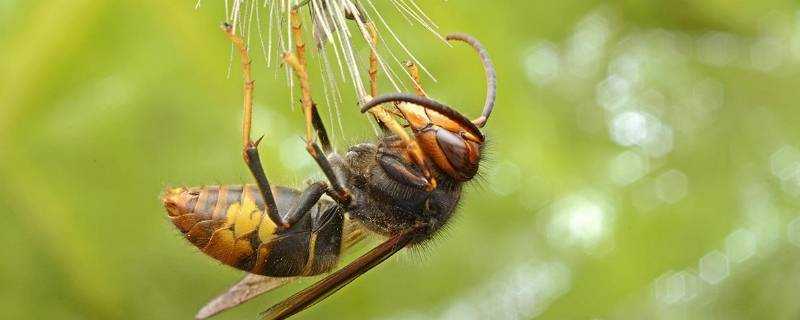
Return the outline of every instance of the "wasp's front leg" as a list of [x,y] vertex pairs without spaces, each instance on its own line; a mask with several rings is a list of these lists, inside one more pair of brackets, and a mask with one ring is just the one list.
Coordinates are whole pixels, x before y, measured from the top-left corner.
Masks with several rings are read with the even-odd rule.
[[[386,109],[380,106],[370,109],[370,112],[385,134],[394,134],[404,143],[406,150],[406,156],[418,166],[422,170],[424,185],[424,189],[431,190],[436,187],[436,182],[432,175],[422,151],[417,142],[410,137],[402,126],[397,121],[393,116],[404,116],[397,109]],[[371,42],[371,46],[369,72],[371,95],[365,103],[367,103],[378,94],[377,78],[379,62],[380,62],[377,54],[377,32],[372,21],[365,24]],[[417,71],[415,79],[415,88],[419,88],[418,92],[424,93],[418,83],[419,76]],[[412,77],[416,74],[412,72]]]
[[417,95],[423,97],[427,97],[426,93],[422,87],[418,68],[416,64],[411,61],[407,61],[405,64],[407,71],[411,77],[414,88]]

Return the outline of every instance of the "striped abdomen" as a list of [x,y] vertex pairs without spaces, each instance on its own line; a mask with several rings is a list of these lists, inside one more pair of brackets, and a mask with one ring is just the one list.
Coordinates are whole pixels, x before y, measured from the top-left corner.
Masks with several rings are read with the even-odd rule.
[[[332,269],[337,263],[341,248],[344,219],[344,213],[335,203],[323,199],[318,202],[305,217],[288,229],[280,229],[266,216],[263,199],[255,185],[233,186],[210,186],[199,188],[180,188],[168,189],[162,199],[172,221],[190,242],[212,257],[226,264],[254,274],[279,277],[318,274]],[[295,203],[300,194],[296,189],[275,186],[272,191],[275,197],[280,216],[284,216]]]

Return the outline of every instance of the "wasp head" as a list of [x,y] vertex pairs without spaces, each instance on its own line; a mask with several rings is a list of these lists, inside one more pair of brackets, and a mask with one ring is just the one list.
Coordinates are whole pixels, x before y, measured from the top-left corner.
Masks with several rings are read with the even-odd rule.
[[482,115],[472,121],[451,107],[426,97],[401,93],[383,95],[369,101],[361,108],[362,113],[383,103],[393,102],[399,111],[400,115],[406,120],[425,156],[430,160],[443,172],[455,180],[461,182],[471,180],[477,172],[485,139],[480,129],[485,125],[492,111],[496,94],[496,75],[488,54],[482,45],[474,38],[465,34],[453,34],[447,36],[447,40],[456,40],[466,42],[476,49],[482,60],[487,79],[487,94]]

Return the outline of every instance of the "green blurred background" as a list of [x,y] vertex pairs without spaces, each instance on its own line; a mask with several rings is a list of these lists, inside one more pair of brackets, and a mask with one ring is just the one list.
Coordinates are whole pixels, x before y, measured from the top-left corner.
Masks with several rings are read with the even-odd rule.
[[[458,219],[440,240],[423,250],[400,254],[297,318],[308,319],[796,319],[800,316],[800,124],[800,6],[794,1],[417,1],[445,32],[471,32],[488,46],[498,68],[500,92],[487,132],[493,142],[482,180],[468,188]],[[237,72],[226,78],[230,45],[218,29],[224,13],[222,1],[205,1],[197,12],[192,1],[0,1],[0,112],[0,319],[188,319],[211,297],[242,277],[241,273],[210,260],[188,244],[168,222],[158,196],[166,186],[240,183],[250,181],[240,155],[240,83]],[[257,56],[255,133],[267,136],[261,148],[269,176],[275,183],[298,186],[317,172],[301,144],[302,123],[299,108],[291,108],[285,80]],[[440,81],[424,81],[430,94],[476,116],[483,100],[483,74],[473,53],[461,47],[448,48],[430,34],[404,21],[391,5],[380,3],[398,33]],[[339,149],[374,136],[367,119],[357,114],[351,88],[344,88],[343,130],[327,117]],[[259,311],[312,281],[287,287],[223,315],[219,319],[254,319]]]

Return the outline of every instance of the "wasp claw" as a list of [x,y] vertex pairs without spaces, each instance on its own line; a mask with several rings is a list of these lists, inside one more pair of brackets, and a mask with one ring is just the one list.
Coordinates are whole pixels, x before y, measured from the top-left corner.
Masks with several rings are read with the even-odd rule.
[[221,29],[225,32],[230,34],[233,28],[232,24],[231,24],[227,22],[223,22],[220,26]]
[[253,143],[253,147],[258,147],[262,140],[265,136],[266,135],[262,135],[254,142]]

